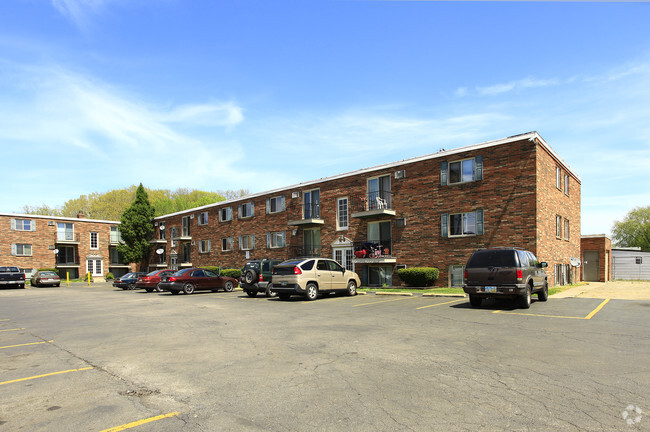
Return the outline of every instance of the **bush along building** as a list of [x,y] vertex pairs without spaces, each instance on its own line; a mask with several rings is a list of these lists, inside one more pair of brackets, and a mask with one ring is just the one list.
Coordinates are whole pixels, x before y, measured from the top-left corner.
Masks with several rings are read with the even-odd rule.
[[36,269],[49,268],[56,269],[62,279],[69,279],[83,278],[89,271],[94,278],[103,278],[109,271],[118,277],[132,270],[128,263],[123,263],[116,247],[121,240],[119,229],[119,222],[87,219],[80,213],[77,218],[70,218],[34,215],[0,213],[0,266],[16,266],[25,272],[27,279]]
[[162,216],[155,218],[150,269],[216,265],[226,268],[241,268],[247,260],[265,258],[284,259],[301,256],[332,257],[344,266],[359,273],[363,284],[371,286],[402,285],[397,275],[398,268],[435,267],[440,268],[440,278],[435,285],[461,286],[466,259],[478,248],[509,246],[525,248],[549,264],[547,269],[549,285],[564,284],[578,280],[580,276],[573,265],[580,256],[580,179],[536,131],[525,134],[377,166]]

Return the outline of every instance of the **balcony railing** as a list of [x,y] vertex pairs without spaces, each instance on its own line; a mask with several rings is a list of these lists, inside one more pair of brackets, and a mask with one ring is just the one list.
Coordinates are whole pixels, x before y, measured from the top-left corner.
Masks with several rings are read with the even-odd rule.
[[110,234],[109,240],[110,244],[114,244],[123,243],[123,240],[121,234],[117,234],[112,232]]
[[363,195],[352,201],[352,212],[363,212],[377,210],[392,210],[392,192],[388,191],[375,191]]
[[72,232],[57,232],[55,237],[57,242],[79,242],[79,239],[77,234]]
[[360,259],[375,259],[392,257],[392,250],[391,248],[392,244],[391,240],[383,240],[381,241],[371,241],[354,243],[354,257]]
[[322,257],[322,249],[321,245],[312,245],[314,246],[300,247],[288,247],[288,258],[307,257]]

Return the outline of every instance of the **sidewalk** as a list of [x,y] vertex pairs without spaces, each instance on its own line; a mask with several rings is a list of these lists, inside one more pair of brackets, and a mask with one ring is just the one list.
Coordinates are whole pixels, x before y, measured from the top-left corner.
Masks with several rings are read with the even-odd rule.
[[572,297],[591,298],[602,298],[634,300],[650,300],[650,281],[616,281],[612,282],[589,282],[588,284],[566,290],[560,293],[550,296],[550,298],[568,298]]

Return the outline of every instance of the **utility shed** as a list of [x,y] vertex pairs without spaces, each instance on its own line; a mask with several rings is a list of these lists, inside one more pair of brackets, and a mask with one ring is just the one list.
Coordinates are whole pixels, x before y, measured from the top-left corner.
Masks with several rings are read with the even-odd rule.
[[612,248],[613,268],[613,278],[617,280],[650,280],[650,251],[641,251],[640,248]]

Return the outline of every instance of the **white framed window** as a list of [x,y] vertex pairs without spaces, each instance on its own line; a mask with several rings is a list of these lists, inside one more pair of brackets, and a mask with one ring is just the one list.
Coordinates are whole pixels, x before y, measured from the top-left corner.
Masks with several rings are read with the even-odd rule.
[[559,239],[563,238],[562,237],[562,217],[558,215],[556,215],[556,237]]
[[233,249],[233,237],[222,238],[222,251],[232,251]]
[[198,245],[199,253],[209,253],[211,249],[211,240],[200,240]]
[[566,174],[564,176],[564,192],[568,197],[569,193],[569,176],[570,175]]
[[36,222],[28,219],[11,219],[11,228],[12,230],[21,231],[35,231],[36,229]]
[[17,256],[32,256],[32,245],[30,244],[12,244],[12,255]]
[[556,188],[560,190],[562,189],[561,184],[562,179],[562,175],[561,168],[558,166],[556,166]]
[[569,221],[568,219],[564,219],[564,239],[568,241],[569,239]]
[[67,223],[57,222],[57,240],[62,241],[75,241],[74,228],[74,223]]
[[254,235],[245,235],[243,236],[239,236],[239,249],[242,250],[250,250],[254,249],[254,244],[255,242]]
[[233,211],[232,207],[224,207],[219,210],[219,221],[222,222],[231,221],[233,218]]
[[99,241],[99,236],[98,232],[90,232],[90,249],[95,249],[93,250],[99,249],[98,239]]
[[477,211],[460,213],[442,214],[441,223],[442,237],[457,237],[479,235],[484,235],[484,217],[483,210],[475,210]]
[[285,211],[285,196],[277,196],[279,197],[274,197],[266,199],[266,213],[269,214]]
[[477,157],[448,162],[445,161],[441,163],[441,185],[449,185],[475,181],[482,180],[483,178],[483,160],[482,156],[475,156]]
[[349,202],[347,197],[342,198],[337,198],[337,230],[347,230],[349,227],[349,215],[348,204]]
[[249,203],[240,204],[238,210],[238,216],[240,219],[249,218],[254,216],[254,203],[252,202],[247,202]]
[[286,231],[281,231],[279,232],[272,232],[267,234],[267,248],[280,248],[285,247],[286,243]]
[[183,237],[187,237],[191,235],[190,232],[190,216],[186,216],[182,217],[182,235]]
[[205,212],[200,212],[198,216],[198,225],[207,225],[208,223],[208,213],[207,211]]

